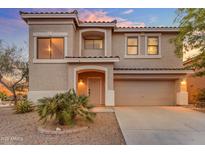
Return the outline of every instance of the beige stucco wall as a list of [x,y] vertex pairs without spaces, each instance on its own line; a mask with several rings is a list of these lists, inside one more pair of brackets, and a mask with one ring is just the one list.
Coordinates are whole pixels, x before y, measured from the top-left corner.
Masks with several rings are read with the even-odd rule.
[[[92,30],[93,28],[77,28],[76,30],[71,21],[66,21],[72,23],[68,24],[58,24],[30,25],[29,28],[29,91],[33,93],[31,98],[37,97],[41,97],[45,95],[49,95],[54,94],[57,92],[65,91],[71,88],[75,88],[74,81],[74,77],[75,69],[84,66],[93,66],[91,67],[99,66],[107,70],[107,91],[105,101],[112,102],[113,105],[114,99],[114,91],[115,87],[113,77],[114,77],[113,70],[114,67],[138,67],[142,68],[145,67],[156,68],[177,67],[182,67],[182,61],[175,56],[174,51],[174,45],[170,43],[170,39],[174,37],[177,34],[169,33],[161,33],[161,53],[162,57],[153,59],[137,58],[130,59],[124,58],[125,54],[125,33],[114,33],[111,28],[94,28],[101,31],[105,31],[106,35],[105,36],[106,47],[105,50],[108,56],[120,56],[120,62],[118,62],[113,65],[113,63],[64,63],[66,62],[58,63],[33,63],[34,55],[34,40],[33,33],[38,32],[46,32],[67,33],[67,47],[66,54],[69,56],[79,56],[80,44],[79,45],[80,39],[80,30],[88,29]],[[140,47],[140,51],[142,54],[145,53],[145,37],[141,35]],[[94,56],[93,52],[84,52],[83,56]],[[120,98],[117,93],[116,98]],[[175,80],[179,78],[175,76]],[[102,55],[102,53],[99,54]],[[140,77],[143,78],[143,76]]]
[[72,24],[70,25],[30,25],[29,28],[29,58],[32,59],[33,59],[34,55],[34,40],[33,33],[44,32],[62,33],[66,33],[68,34],[67,45],[68,49],[67,47],[67,54],[71,56],[73,55],[74,48],[74,44],[73,46],[75,39],[75,31],[73,26]]
[[[108,63],[102,64],[104,63],[99,64],[101,63],[90,63],[84,64],[86,63],[82,64],[75,63],[71,64],[68,64],[68,82],[69,88],[74,88],[74,84],[73,80],[75,79],[73,79],[75,71],[74,70],[83,66],[90,68],[88,67],[91,66],[94,68],[96,67],[94,66],[99,66],[104,68],[107,69],[108,81],[107,80],[108,84],[108,88],[109,90],[113,90],[113,65]],[[88,68],[87,70],[89,70]],[[97,70],[97,67],[96,68]]]
[[65,64],[31,64],[29,67],[29,90],[32,91],[38,91],[47,90],[45,91],[52,90],[67,90],[68,88],[68,73],[67,65]]
[[[115,63],[115,67],[128,67],[151,68],[165,68],[169,67],[174,68],[182,67],[182,60],[181,60],[178,58],[176,56],[174,52],[175,48],[173,43],[172,45],[169,40],[173,38],[177,35],[176,34],[168,33],[161,33],[161,53],[162,57],[160,58],[124,58],[125,56],[125,46],[126,48],[125,39],[125,33],[114,33],[112,39],[112,54],[115,56],[120,56],[120,61],[119,63]],[[145,37],[143,36],[141,36],[140,40],[140,51],[143,55],[145,52]],[[139,33],[131,33],[134,34],[141,34]],[[150,33],[146,33],[147,35]]]
[[[107,56],[111,56],[112,54],[112,32],[111,28],[80,28],[75,31],[75,42],[73,55],[75,56],[79,56],[80,48],[80,36],[85,30],[85,32],[90,31],[97,31],[102,32],[104,33],[105,31],[104,38],[104,49],[102,50],[84,50],[83,46],[84,46],[83,42],[85,41],[81,40],[81,55],[84,56],[104,56],[105,50],[107,55]],[[106,43],[106,47],[105,45]]]
[[67,87],[68,81],[68,72],[67,65],[66,63],[62,64],[48,63],[50,64],[41,63],[37,64],[33,63],[34,55],[34,38],[33,33],[40,32],[45,32],[68,33],[68,37],[67,42],[68,46],[67,53],[68,55],[72,55],[74,40],[74,27],[71,25],[30,25],[29,28],[29,91],[43,91],[41,90],[48,91],[63,90],[67,90],[68,86]]

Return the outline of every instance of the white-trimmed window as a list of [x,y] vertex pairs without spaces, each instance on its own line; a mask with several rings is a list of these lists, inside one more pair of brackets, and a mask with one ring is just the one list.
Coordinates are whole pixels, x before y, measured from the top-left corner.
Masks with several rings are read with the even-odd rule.
[[84,40],[85,48],[86,49],[103,49],[103,40],[101,39],[86,39]]
[[147,39],[147,54],[150,55],[159,55],[159,37],[157,36],[148,36]]
[[127,53],[125,54],[130,55],[138,55],[138,51],[139,53],[138,48],[138,37],[127,37]]
[[63,59],[64,57],[64,38],[62,37],[38,37],[37,40],[37,59]]

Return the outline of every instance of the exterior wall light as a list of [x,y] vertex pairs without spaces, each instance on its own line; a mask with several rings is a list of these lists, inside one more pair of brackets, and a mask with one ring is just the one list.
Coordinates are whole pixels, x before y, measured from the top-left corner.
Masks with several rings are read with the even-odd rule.
[[187,84],[186,80],[182,80],[180,84],[181,84],[180,87],[181,91],[187,91]]

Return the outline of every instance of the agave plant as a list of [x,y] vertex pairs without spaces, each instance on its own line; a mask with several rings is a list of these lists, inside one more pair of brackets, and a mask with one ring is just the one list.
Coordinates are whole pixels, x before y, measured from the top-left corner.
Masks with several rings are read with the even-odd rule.
[[69,92],[58,94],[57,94],[53,97],[40,99],[38,100],[39,104],[37,110],[41,121],[42,119],[44,124],[48,119],[54,119],[58,124],[63,125],[70,125],[74,124],[76,117],[79,116],[89,121],[92,121],[94,116],[95,116],[95,113],[91,112],[90,111],[90,110],[93,106],[89,104],[88,103],[88,97],[86,96],[78,96],[72,88]]
[[15,109],[16,113],[25,113],[30,112],[34,110],[34,106],[33,108],[32,102],[26,99],[24,99],[17,101],[17,102],[15,106]]

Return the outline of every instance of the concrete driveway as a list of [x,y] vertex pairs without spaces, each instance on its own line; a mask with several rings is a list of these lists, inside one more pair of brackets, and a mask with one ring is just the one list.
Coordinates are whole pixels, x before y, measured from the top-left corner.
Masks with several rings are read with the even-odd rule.
[[116,116],[123,134],[127,144],[152,144],[156,145],[169,144],[205,144],[205,113],[198,112],[193,110],[182,107],[170,106],[162,107],[164,106],[156,107],[116,107],[115,110]]

